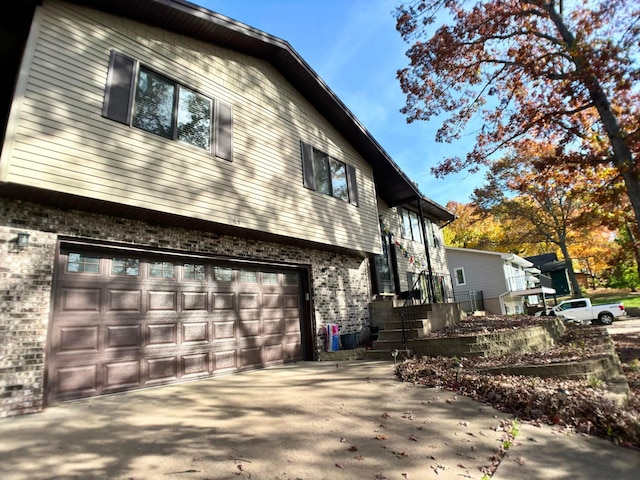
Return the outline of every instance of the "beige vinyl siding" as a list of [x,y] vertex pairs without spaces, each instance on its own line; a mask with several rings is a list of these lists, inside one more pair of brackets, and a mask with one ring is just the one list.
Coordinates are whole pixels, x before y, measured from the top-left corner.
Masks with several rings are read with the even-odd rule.
[[[25,83],[19,86],[24,95],[9,142],[4,145],[2,161],[7,181],[176,214],[373,253],[379,253],[379,230],[371,165],[267,62],[145,25],[64,3],[44,0],[32,60]],[[211,98],[225,102],[233,107],[233,162],[225,161],[194,147],[105,119],[101,116],[103,99],[111,48],[134,57],[143,64]],[[359,206],[303,188],[300,139],[357,168]]]
[[455,276],[455,269],[460,267],[464,268],[466,284],[458,287],[454,277],[453,284],[454,291],[482,291],[485,299],[495,298],[507,292],[507,288],[504,274],[503,261],[500,255],[489,253],[468,252],[451,249],[447,249],[447,253],[448,263],[451,274]]

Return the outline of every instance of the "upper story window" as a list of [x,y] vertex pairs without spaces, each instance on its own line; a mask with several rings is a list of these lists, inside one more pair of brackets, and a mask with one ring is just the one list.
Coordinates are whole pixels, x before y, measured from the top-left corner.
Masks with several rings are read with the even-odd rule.
[[103,115],[108,118],[149,132],[170,139],[186,143],[214,154],[223,159],[232,160],[232,111],[230,106],[209,98],[142,65],[137,60],[112,50],[103,111]]
[[408,239],[418,242],[423,243],[422,229],[421,229],[419,217],[417,213],[411,210],[405,209],[407,208],[402,208],[402,237]]
[[454,276],[456,283],[457,286],[462,286],[466,285],[466,281],[465,272],[463,267],[459,267],[454,269]]
[[301,142],[304,186],[308,188],[351,203],[358,206],[358,194],[356,176],[356,171],[354,167],[332,157],[308,144]]

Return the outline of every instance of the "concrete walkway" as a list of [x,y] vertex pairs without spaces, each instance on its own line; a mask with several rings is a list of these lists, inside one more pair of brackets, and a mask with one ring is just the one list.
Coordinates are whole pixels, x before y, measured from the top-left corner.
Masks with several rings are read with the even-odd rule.
[[[42,413],[0,420],[0,480],[75,479],[147,479],[194,480],[215,479],[292,480],[339,479],[406,480],[483,478],[482,468],[491,464],[491,457],[502,443],[501,421],[512,418],[465,397],[399,382],[395,377],[392,361],[352,361],[344,362],[308,362],[112,396],[84,400],[52,406]],[[535,479],[636,479],[640,473],[640,454],[596,438],[559,434],[550,427],[539,428],[523,423],[517,440],[493,477],[500,480]]]

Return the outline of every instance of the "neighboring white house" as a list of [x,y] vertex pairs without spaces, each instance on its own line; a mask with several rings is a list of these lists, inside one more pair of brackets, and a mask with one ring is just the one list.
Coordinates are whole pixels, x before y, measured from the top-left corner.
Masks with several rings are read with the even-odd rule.
[[533,263],[515,254],[450,247],[446,247],[447,261],[452,277],[452,283],[456,299],[464,300],[468,294],[473,297],[481,291],[484,305],[484,310],[488,313],[502,315],[526,313],[525,299],[528,303],[537,302],[539,294],[555,294],[554,289],[540,286],[539,281],[535,274],[540,272],[533,267]]

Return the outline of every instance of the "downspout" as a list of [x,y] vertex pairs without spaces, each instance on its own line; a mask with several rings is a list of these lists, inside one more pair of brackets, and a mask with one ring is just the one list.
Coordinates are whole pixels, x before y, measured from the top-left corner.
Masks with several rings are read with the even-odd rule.
[[437,303],[437,299],[435,293],[435,286],[433,276],[431,260],[429,250],[429,244],[428,239],[426,234],[426,230],[422,206],[422,198],[418,196],[418,206],[425,250],[426,258],[427,261],[428,277],[429,286],[428,291],[428,298],[430,303]]

